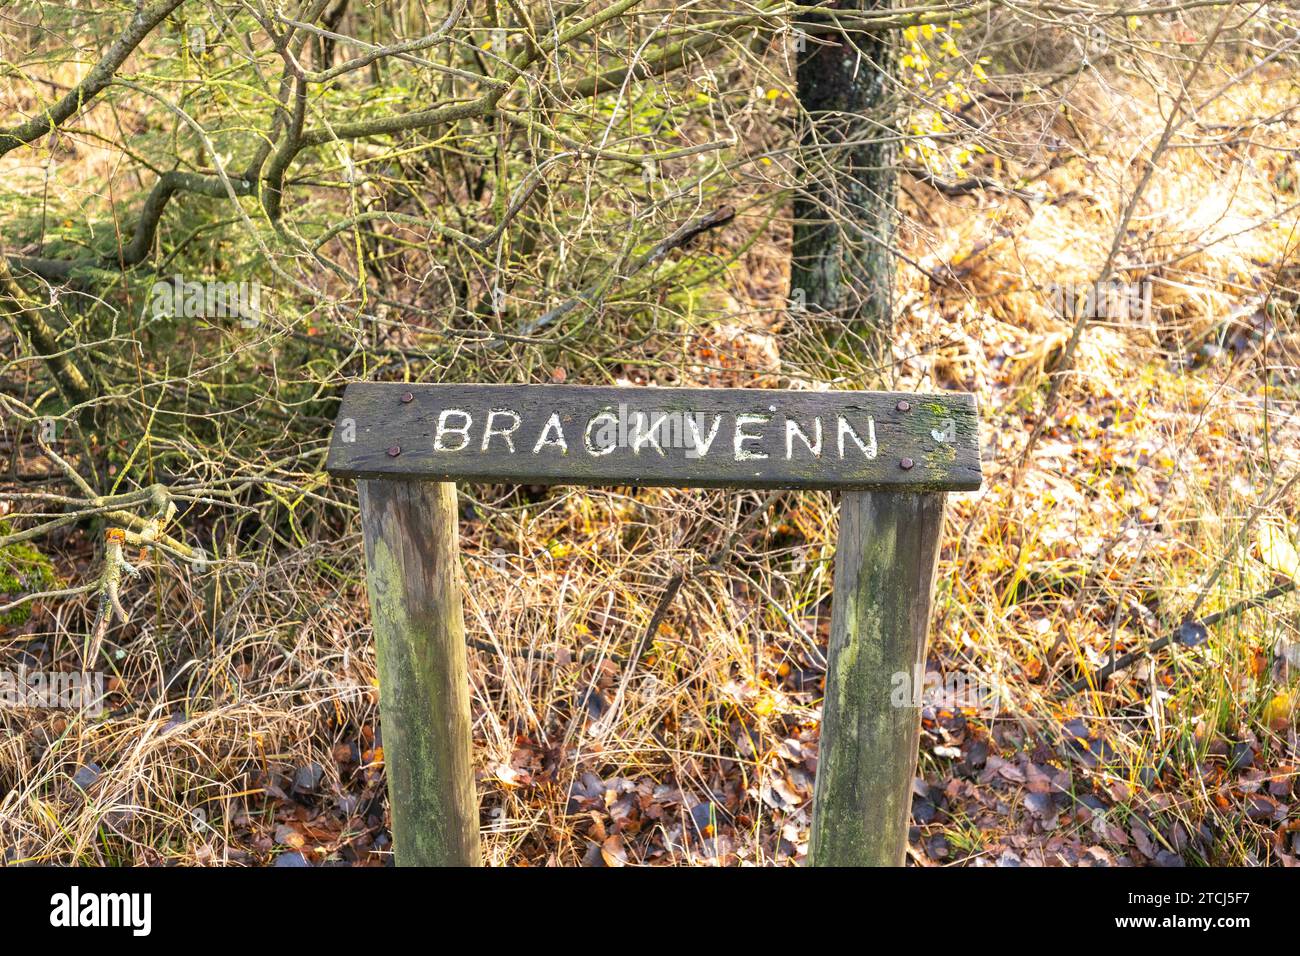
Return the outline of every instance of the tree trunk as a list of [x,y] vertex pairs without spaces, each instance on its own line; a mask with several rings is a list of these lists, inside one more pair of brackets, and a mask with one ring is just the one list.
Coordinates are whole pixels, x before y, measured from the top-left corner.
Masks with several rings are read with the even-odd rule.
[[[894,237],[897,141],[894,131],[887,127],[888,98],[894,58],[890,31],[874,34],[828,28],[829,20],[808,20],[813,29],[803,37],[797,63],[797,94],[809,121],[802,139],[806,180],[794,203],[794,228],[790,287],[793,312],[806,309],[811,322],[828,327],[828,339],[839,342],[849,331],[866,341],[877,357],[884,357],[890,340],[894,266],[891,248]],[[889,8],[891,0],[834,0],[831,7],[848,10],[880,10]]]

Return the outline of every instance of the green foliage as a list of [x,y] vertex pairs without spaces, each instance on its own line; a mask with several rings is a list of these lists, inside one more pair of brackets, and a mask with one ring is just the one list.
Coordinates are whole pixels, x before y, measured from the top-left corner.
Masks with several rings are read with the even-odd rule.
[[[34,546],[26,542],[7,544],[0,549],[0,602],[7,603],[26,594],[51,590],[58,587],[61,582],[50,559]],[[0,615],[0,627],[23,625],[31,615],[31,603],[26,603]],[[0,538],[12,532],[8,521],[0,520]]]

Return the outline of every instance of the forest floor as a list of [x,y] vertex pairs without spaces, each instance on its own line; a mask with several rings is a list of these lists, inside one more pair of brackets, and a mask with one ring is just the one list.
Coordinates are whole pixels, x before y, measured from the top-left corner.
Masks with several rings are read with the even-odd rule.
[[[974,391],[982,409],[985,489],[950,497],[928,662],[938,694],[925,706],[909,858],[916,865],[1101,865],[1294,864],[1300,857],[1300,740],[1297,735],[1300,602],[1291,592],[1205,628],[1197,622],[1294,576],[1300,493],[1277,494],[1300,462],[1299,214],[1295,75],[1263,72],[1200,117],[1201,148],[1166,152],[1119,239],[1116,276],[1146,303],[1130,316],[1103,309],[1084,329],[1054,417],[1029,446],[1073,322],[1053,308],[1053,287],[1095,279],[1142,167],[1132,159],[1159,136],[1163,120],[1132,83],[1079,82],[1050,127],[1004,131],[1042,148],[1022,169],[993,164],[979,173],[1002,186],[953,193],[905,178],[894,386]],[[564,489],[511,497],[505,489],[466,488],[462,526],[477,777],[486,861],[493,865],[798,864],[804,860],[818,741],[835,517],[831,495]],[[127,602],[136,627],[114,645],[108,719],[88,723],[49,713],[0,740],[0,766],[12,779],[0,807],[8,862],[386,865],[391,862],[375,672],[355,511],[346,528],[307,527],[264,565],[178,579],[145,567]],[[724,321],[701,323],[685,337],[669,384],[797,386],[781,323],[789,239],[778,232],[754,244],[730,275]],[[59,603],[42,601],[27,620],[0,628],[5,659],[38,668],[58,655]],[[84,578],[97,558],[89,532],[65,535],[53,559],[62,579]],[[1079,694],[1066,691],[1108,661],[1178,630],[1179,639]],[[627,666],[671,576],[684,582],[638,667]],[[708,241],[724,248],[749,239],[745,217]],[[621,380],[646,384],[641,355],[629,353]],[[708,564],[733,531],[738,540],[724,562]]]

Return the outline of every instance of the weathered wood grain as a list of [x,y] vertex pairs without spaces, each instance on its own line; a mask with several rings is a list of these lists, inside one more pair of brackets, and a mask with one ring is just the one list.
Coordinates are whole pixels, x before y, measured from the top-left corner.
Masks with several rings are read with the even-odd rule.
[[342,477],[597,485],[932,491],[973,490],[981,485],[975,401],[971,395],[724,389],[596,388],[576,386],[421,385],[355,383],[348,386],[338,416],[327,463],[328,471]]
[[916,766],[920,713],[911,698],[901,707],[894,698],[895,674],[905,674],[909,688],[923,667],[933,585],[944,512],[944,493],[848,493],[842,495],[834,580],[831,630],[809,853],[813,866],[897,866],[903,863],[906,850],[912,781]]
[[478,810],[472,781],[470,708],[459,572],[456,493],[454,484],[360,481],[359,488],[371,614],[378,655],[383,743],[397,864],[405,866],[470,866],[479,864]]

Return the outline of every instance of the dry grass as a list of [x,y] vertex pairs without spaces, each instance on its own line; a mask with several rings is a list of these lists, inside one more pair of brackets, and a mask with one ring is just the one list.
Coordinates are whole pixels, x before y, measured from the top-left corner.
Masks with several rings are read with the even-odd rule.
[[[1066,698],[1062,685],[1178,625],[1223,557],[1228,568],[1205,594],[1201,615],[1263,590],[1274,580],[1245,521],[1298,536],[1300,501],[1268,497],[1300,466],[1298,362],[1295,123],[1237,128],[1295,105],[1296,79],[1281,70],[1258,76],[1203,114],[1201,126],[1160,165],[1126,239],[1120,271],[1127,282],[1153,281],[1153,314],[1142,322],[1096,322],[1085,331],[1059,416],[1024,462],[1020,457],[1069,327],[1049,307],[1051,283],[1088,281],[1105,258],[1122,205],[1140,172],[1132,159],[1161,129],[1148,91],[1131,79],[1081,81],[1067,96],[1068,111],[1004,130],[1007,143],[1057,137],[1066,160],[1018,187],[1040,193],[1032,202],[982,191],[954,200],[916,183],[902,250],[928,272],[902,267],[896,386],[974,390],[985,418],[986,489],[951,501],[937,592],[930,667],[982,675],[1001,689],[997,717],[928,712],[920,773],[943,798],[943,813],[919,827],[912,857],[919,863],[1149,861],[1134,820],[1191,863],[1293,862],[1294,808],[1272,819],[1253,802],[1261,793],[1290,808],[1299,759],[1293,677],[1283,659],[1300,641],[1295,595],[1230,619],[1200,647],[1163,650],[1091,692]],[[478,789],[488,863],[796,863],[804,856],[815,758],[835,516],[829,495],[467,490],[462,528]],[[131,624],[111,631],[112,711],[107,719],[0,709],[0,845],[8,862],[264,864],[295,848],[320,861],[384,863],[388,858],[375,672],[351,490],[339,485],[293,502],[298,540],[240,540],[237,521],[218,526],[238,560],[208,574],[153,560],[126,592]],[[661,352],[621,355],[626,382],[803,386],[783,315],[785,238],[769,232],[728,272],[720,322],[687,324]],[[75,663],[83,603],[43,602],[28,624],[0,632],[0,661],[56,666]],[[1026,808],[1026,766],[1051,768],[1102,806],[1075,803],[1049,826]],[[1090,767],[1061,748],[1076,717],[1108,745],[1107,758]],[[671,576],[686,580],[639,667],[627,667]],[[52,543],[66,578],[84,577],[93,545],[77,530]],[[1014,184],[1045,157],[1012,147],[988,173]]]

